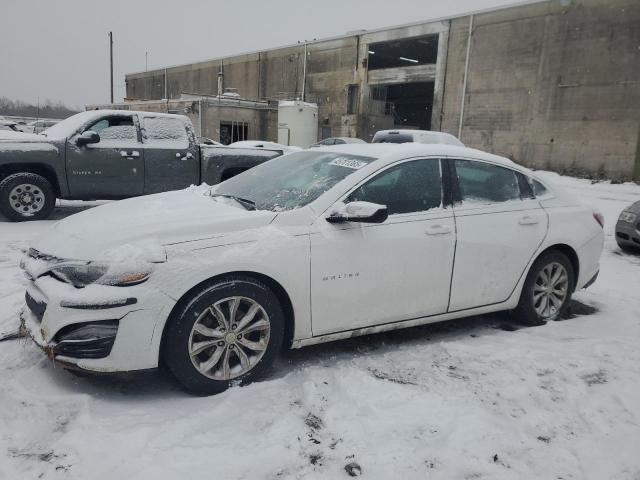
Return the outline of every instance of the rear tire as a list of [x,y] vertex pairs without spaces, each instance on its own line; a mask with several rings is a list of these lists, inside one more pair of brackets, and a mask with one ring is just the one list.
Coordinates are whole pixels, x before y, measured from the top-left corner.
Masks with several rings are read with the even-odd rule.
[[53,187],[49,181],[41,175],[25,172],[21,172],[10,175],[0,182],[0,212],[11,221],[19,221],[42,220],[48,218],[55,206],[56,197]]
[[513,316],[516,321],[527,326],[544,325],[547,321],[559,319],[564,313],[569,305],[575,284],[575,276],[572,264],[566,255],[556,250],[552,250],[542,254],[533,264],[524,283],[518,306],[513,312]]
[[170,318],[165,331],[162,353],[162,360],[176,379],[188,392],[199,395],[209,395],[223,392],[233,384],[245,384],[263,377],[267,373],[281,348],[284,336],[285,319],[282,308],[273,292],[264,284],[253,278],[240,275],[225,277],[215,284],[206,286],[192,294]]

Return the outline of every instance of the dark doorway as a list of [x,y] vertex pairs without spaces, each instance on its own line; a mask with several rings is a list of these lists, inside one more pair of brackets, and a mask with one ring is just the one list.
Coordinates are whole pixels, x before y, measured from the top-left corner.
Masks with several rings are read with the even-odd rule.
[[394,126],[398,128],[412,128],[424,130],[430,130],[433,106],[434,88],[434,82],[417,82],[404,84],[390,85],[383,87],[386,91],[385,114],[393,116],[394,122]]

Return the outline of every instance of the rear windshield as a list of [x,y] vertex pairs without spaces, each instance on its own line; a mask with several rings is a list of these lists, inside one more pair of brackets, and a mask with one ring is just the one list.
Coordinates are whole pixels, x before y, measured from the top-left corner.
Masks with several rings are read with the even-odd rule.
[[413,142],[413,135],[409,134],[391,133],[378,133],[373,137],[372,143],[408,143]]

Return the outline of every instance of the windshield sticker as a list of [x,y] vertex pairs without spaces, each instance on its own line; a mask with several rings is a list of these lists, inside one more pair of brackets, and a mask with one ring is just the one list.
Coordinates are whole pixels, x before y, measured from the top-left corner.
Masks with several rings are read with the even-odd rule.
[[337,158],[332,161],[328,164],[332,165],[340,166],[356,170],[361,168],[367,165],[367,162],[362,161],[354,159],[344,158]]

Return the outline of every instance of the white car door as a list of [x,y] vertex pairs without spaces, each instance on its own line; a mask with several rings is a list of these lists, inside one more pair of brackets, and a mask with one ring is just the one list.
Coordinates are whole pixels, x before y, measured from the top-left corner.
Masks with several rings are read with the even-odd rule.
[[351,223],[334,224],[326,222],[326,214],[319,217],[311,229],[311,294],[313,335],[320,335],[432,315],[446,312],[448,303],[455,242],[455,228],[451,207],[442,206],[441,162],[437,159],[408,160],[383,170],[354,190],[344,201],[366,201],[388,206],[389,218],[381,224]]
[[454,311],[503,302],[509,298],[528,263],[546,236],[548,225],[548,216],[533,195],[528,184],[522,175],[508,168],[489,163],[471,160],[451,160],[454,177],[454,210],[457,233],[457,241],[449,310]]

